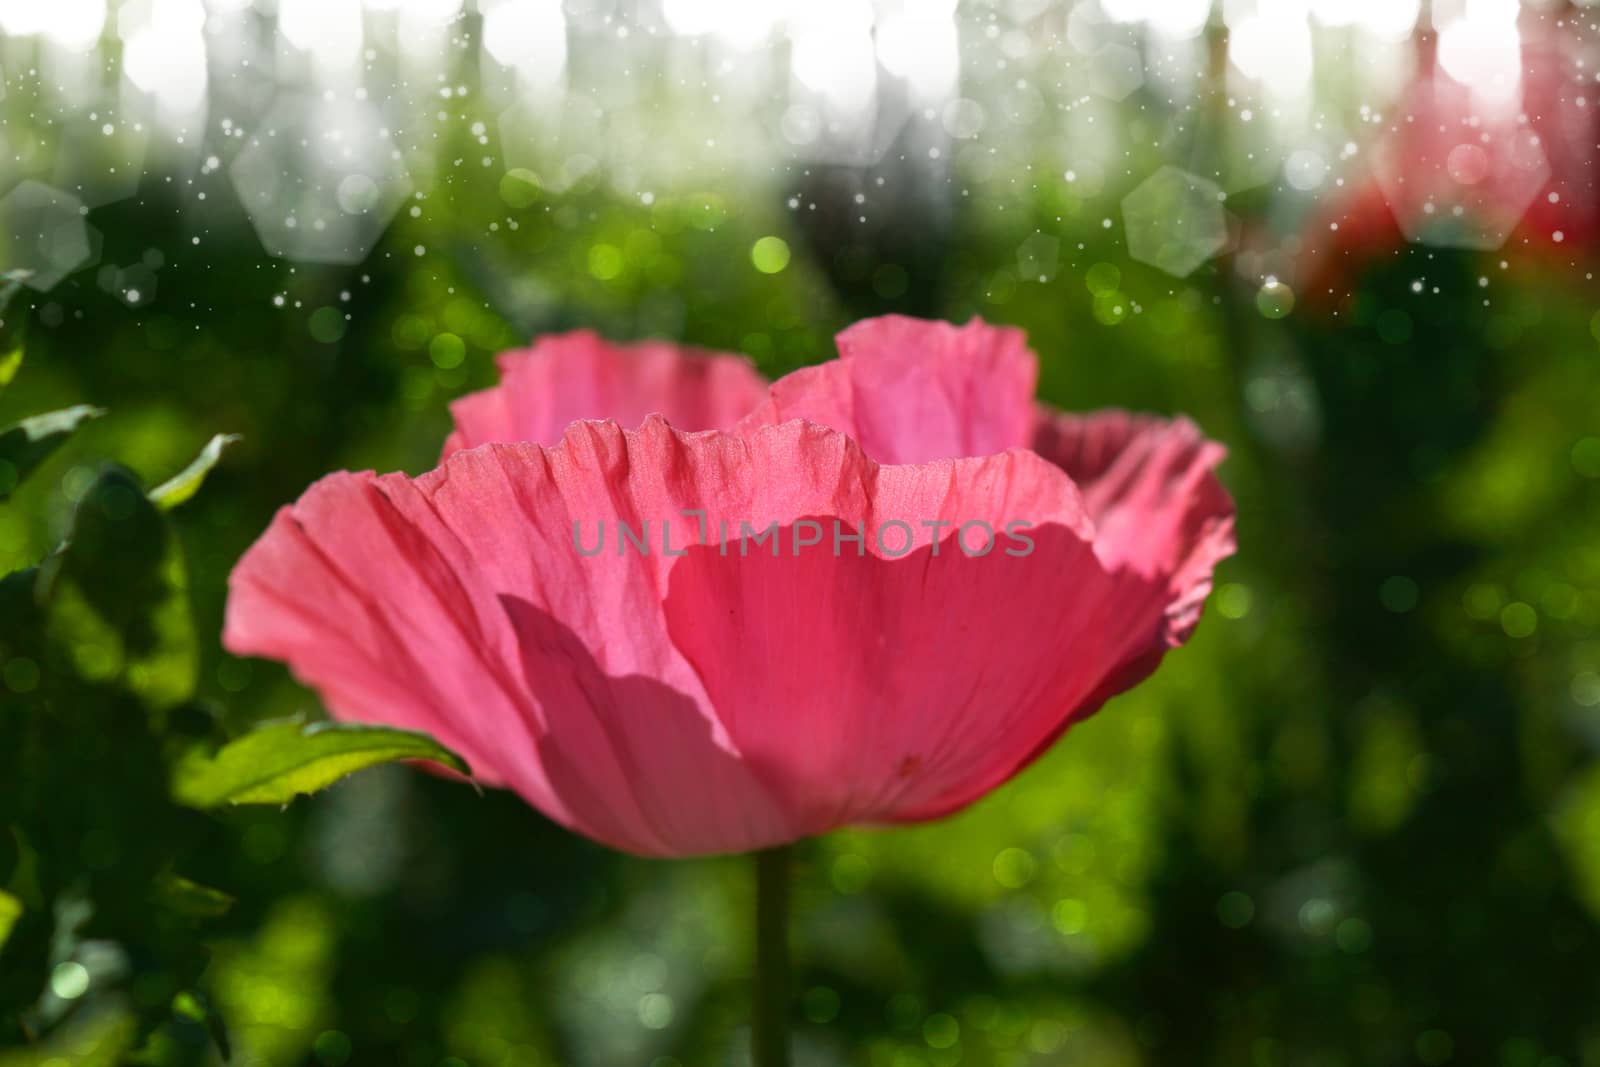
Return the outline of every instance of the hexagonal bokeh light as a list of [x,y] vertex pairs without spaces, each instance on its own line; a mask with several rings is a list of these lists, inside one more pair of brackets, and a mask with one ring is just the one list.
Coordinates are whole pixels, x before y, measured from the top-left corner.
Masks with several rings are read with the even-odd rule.
[[134,196],[142,178],[148,141],[148,127],[137,121],[98,113],[93,116],[80,116],[63,123],[55,151],[54,183],[81,198],[88,207],[98,207]]
[[399,151],[376,108],[366,101],[289,96],[280,98],[228,170],[234,185],[264,248],[273,256],[306,262],[354,264],[364,261],[413,187]]
[[1491,250],[1501,247],[1552,175],[1539,133],[1510,117],[1486,120],[1473,105],[1469,89],[1435,78],[1403,109],[1373,151],[1373,173],[1389,207],[1408,241],[1443,247]]
[[1180,161],[1188,172],[1214,182],[1226,193],[1230,195],[1282,180],[1286,149],[1282,134],[1243,106],[1220,112],[1213,107],[1191,105],[1176,113],[1168,122],[1159,143],[1166,158]]
[[1112,43],[1104,46],[1090,57],[1089,85],[1093,92],[1107,99],[1120,102],[1144,85],[1144,67],[1138,51],[1126,44]]
[[1019,276],[1024,279],[1043,283],[1052,279],[1058,271],[1059,262],[1060,238],[1041,232],[1036,232],[1024,240],[1018,247],[1017,254]]
[[91,263],[95,256],[95,239],[86,221],[84,204],[76,197],[38,181],[28,180],[19,184],[0,198],[0,259],[8,268],[31,271],[24,283],[41,293],[52,288],[73,272]]
[[508,170],[520,170],[536,175],[538,187],[558,193],[568,190],[600,167],[602,162],[594,153],[602,139],[597,132],[605,128],[606,113],[590,96],[575,94],[550,108],[539,102],[519,99],[500,114],[499,123],[502,156]]
[[1227,222],[1222,206],[1223,195],[1217,184],[1170,165],[1162,167],[1124,197],[1121,204],[1129,255],[1134,259],[1156,267],[1176,277],[1185,277],[1228,246]]

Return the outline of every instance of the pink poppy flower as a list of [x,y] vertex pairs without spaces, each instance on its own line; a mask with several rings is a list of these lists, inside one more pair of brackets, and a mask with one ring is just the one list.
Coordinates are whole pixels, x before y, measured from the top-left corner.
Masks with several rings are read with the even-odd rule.
[[839,336],[840,359],[788,375],[767,389],[736,359],[649,344],[629,353],[583,334],[548,340],[506,362],[503,386],[457,404],[458,427],[440,467],[420,477],[336,472],[282,511],[233,572],[224,641],[232,652],[285,660],[339,718],[426,730],[462,754],[485,782],[507,786],[564,826],[639,855],[675,856],[763,849],[846,825],[929,819],[960,809],[1005,782],[1107,699],[1142,679],[1194,629],[1216,562],[1233,551],[1232,503],[1212,472],[1224,453],[1189,422],[1111,412],[1066,416],[1034,405],[1036,362],[1019,330],[888,317],[859,323]]

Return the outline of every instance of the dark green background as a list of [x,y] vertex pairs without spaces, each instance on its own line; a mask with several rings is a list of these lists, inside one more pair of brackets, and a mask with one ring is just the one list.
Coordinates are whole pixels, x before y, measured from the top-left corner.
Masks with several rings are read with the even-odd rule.
[[[0,399],[0,421],[85,400],[109,408],[0,512],[0,572],[35,562],[62,532],[77,467],[114,456],[154,483],[181,467],[214,431],[244,435],[196,499],[177,513],[203,648],[202,692],[234,727],[318,706],[278,665],[229,659],[217,645],[228,569],[278,508],[333,468],[428,469],[448,429],[447,400],[495,381],[492,354],[541,332],[588,325],[618,338],[657,334],[750,354],[770,376],[832,356],[831,333],[859,316],[891,311],[1022,325],[1042,359],[1042,397],[1069,410],[1111,405],[1188,414],[1231,450],[1221,475],[1238,502],[1239,556],[1225,563],[1197,636],[1141,688],[1115,700],[1021,777],[957,818],[915,829],[839,833],[800,847],[796,913],[798,1062],[893,1067],[1016,1064],[1320,1067],[1450,1063],[1542,1067],[1600,1065],[1600,783],[1592,749],[1600,734],[1600,430],[1589,250],[1568,246],[1557,259],[1520,246],[1485,256],[1416,248],[1350,253],[1351,297],[1267,319],[1226,256],[1181,282],[1131,261],[1101,222],[1133,178],[1089,201],[998,179],[976,198],[933,182],[875,204],[868,224],[852,225],[850,197],[879,171],[811,168],[782,193],[730,185],[659,195],[650,207],[590,184],[558,196],[505,187],[497,168],[453,174],[397,220],[362,267],[292,266],[265,258],[218,180],[204,230],[180,210],[190,192],[148,174],[139,197],[93,212],[110,263],[162,252],[157,299],[134,311],[79,274],[34,304],[27,366]],[[386,767],[287,808],[229,812],[187,840],[183,874],[239,897],[205,936],[215,952],[204,979],[233,1037],[237,1064],[472,1066],[744,1063],[750,874],[739,859],[647,863],[564,833],[509,794],[487,794],[407,769]],[[138,797],[86,770],[58,803],[119,814],[116,839],[83,844],[83,865],[131,863],[140,850]],[[1019,279],[1018,246],[1038,229],[1061,237],[1060,265],[1048,282]],[[153,1054],[159,1063],[206,1062],[208,1045],[182,1028]],[[753,268],[752,242],[780,235],[794,256],[775,276]]]

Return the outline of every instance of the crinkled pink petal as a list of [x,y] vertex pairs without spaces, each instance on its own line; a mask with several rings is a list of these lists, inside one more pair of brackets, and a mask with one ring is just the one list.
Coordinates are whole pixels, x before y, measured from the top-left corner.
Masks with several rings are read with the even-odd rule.
[[1143,681],[1157,668],[1167,651],[1184,643],[1197,625],[1216,565],[1235,551],[1233,502],[1213,472],[1226,454],[1222,446],[1205,438],[1191,421],[1107,410],[1080,416],[1040,407],[1033,448],[1072,477],[1095,524],[1095,554],[1112,573],[1141,576],[1163,592],[1138,610],[1155,612],[1137,625],[1154,626],[1159,638],[1133,651],[1108,671],[1099,686],[1061,729],[1045,738],[1025,763],[1044,754],[1070,724],[1092,715],[1107,700]]
[[964,326],[892,315],[860,321],[837,336],[841,359],[793,372],[773,384],[765,401],[740,424],[746,428],[803,418],[847,433],[880,463],[918,463],[936,459],[982,456],[1029,445],[1033,424],[1033,399],[1038,365],[1020,329],[991,326],[975,318]]
[[[980,455],[1008,447],[1029,446],[1065,471],[1080,486],[1095,529],[1095,553],[1108,570],[1133,574],[1161,589],[1163,595],[1121,605],[1143,614],[1107,624],[1160,634],[1160,640],[1129,654],[1059,728],[1081,719],[1155,670],[1167,648],[1183,644],[1198,621],[1216,563],[1233,552],[1232,502],[1212,471],[1225,453],[1184,418],[1172,421],[1111,411],[1082,416],[1062,415],[1034,407],[1035,361],[1019,331],[973,322],[964,327],[893,316],[861,322],[840,336],[841,359],[787,375],[772,386],[768,400],[738,425],[741,431],[793,417],[811,418],[850,434],[881,462],[908,462],[949,455]],[[1041,744],[1040,752],[1059,735],[1060,729]]]
[[[1000,546],[982,558],[966,558],[949,529],[937,547],[928,539],[903,559],[853,555],[731,559],[699,551],[679,565],[666,606],[673,639],[698,670],[732,741],[765,778],[801,804],[801,823],[821,829],[844,824],[919,820],[948,813],[977,800],[1013,776],[1100,691],[1110,671],[1161,640],[1148,621],[1160,612],[1161,590],[1133,574],[1111,575],[1097,564],[1085,527],[1059,512],[1030,532],[1033,554],[1013,557]],[[1025,477],[1035,514],[1050,514],[1046,491],[1062,502],[1072,497],[1058,473],[1016,451],[1005,455],[1009,481]],[[939,476],[924,485],[934,515],[977,514],[993,519],[1011,513],[999,499],[976,496],[972,487],[951,492]]]
[[[1061,470],[1026,451],[908,466],[878,466],[846,435],[797,421],[746,434],[682,434],[655,417],[633,432],[611,423],[577,422],[558,446],[496,445],[458,453],[424,477],[333,475],[284,511],[234,571],[224,643],[234,652],[281,658],[343,718],[426,729],[560,822],[618,848],[656,856],[740,851],[792,840],[849,823],[929,817],[968,803],[1007,779],[1141,651],[1161,644],[1165,583],[1101,564],[1078,492]],[[938,522],[987,522],[996,536],[989,553],[969,558]],[[650,552],[616,550],[616,522],[649,529]],[[783,538],[739,549],[740,522]],[[826,538],[795,553],[794,534],[814,520]],[[1031,552],[1003,533],[1012,521],[1030,522]],[[844,535],[865,526],[865,542],[832,542],[834,518]],[[969,526],[963,543],[977,552],[984,531]],[[601,523],[609,537],[598,554],[588,552]],[[721,521],[733,525],[724,553]]]
[[638,426],[648,414],[660,413],[681,430],[697,430],[730,427],[765,398],[767,382],[744,357],[658,341],[614,344],[587,330],[539,338],[529,349],[504,353],[497,359],[502,382],[496,387],[462,397],[451,404],[455,425],[442,454],[487,443],[528,441],[553,446],[573,420],[611,418],[628,427]]
[[1166,609],[1168,644],[1175,646],[1186,640],[1199,618],[1215,565],[1234,552],[1234,506],[1214,472],[1227,453],[1221,445],[1208,439],[1186,418],[1167,419],[1112,409],[1078,416],[1040,408],[1032,447],[1067,472],[1079,487],[1096,528],[1095,552],[1109,569],[1127,568],[1167,583],[1171,599]]

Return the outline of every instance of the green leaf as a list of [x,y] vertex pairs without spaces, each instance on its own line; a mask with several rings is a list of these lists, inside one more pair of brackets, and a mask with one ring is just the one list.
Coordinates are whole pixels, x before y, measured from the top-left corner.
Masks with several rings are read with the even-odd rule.
[[212,437],[199,454],[183,471],[149,492],[150,499],[162,510],[170,510],[188,501],[199,489],[210,470],[219,462],[226,447],[240,440],[239,435],[217,434]]
[[21,269],[0,274],[0,388],[4,388],[13,380],[21,365],[23,357],[26,318],[20,310],[13,315],[7,315],[11,302],[22,286],[22,281],[32,273]]
[[187,574],[180,547],[165,517],[148,498],[136,478],[123,468],[108,465],[99,472],[78,503],[67,544],[41,568],[40,585],[47,631],[53,643],[67,652],[80,678],[92,684],[118,684],[153,708],[164,709],[186,701],[194,691],[198,668],[198,647],[188,599]]
[[0,1051],[0,1067],[56,1067],[67,1064],[77,1067],[114,1067],[125,1063],[138,1038],[138,1026],[135,1016],[118,1003],[103,1007],[87,1008],[74,1014],[68,1022],[38,1045]]
[[184,877],[170,873],[157,878],[153,888],[155,902],[174,913],[195,919],[217,918],[227,913],[236,901],[234,897],[222,891],[202,885]]
[[86,420],[103,416],[105,410],[88,405],[77,406],[27,418],[0,431],[0,500],[6,499],[24,477],[47,458]]
[[209,998],[197,990],[186,990],[177,994],[172,1001],[173,1014],[179,1018],[205,1026],[225,1064],[232,1060],[231,1042],[221,1015],[211,1004]]
[[[0,578],[0,647],[4,647],[6,656],[26,655],[37,650],[41,616],[36,597],[38,567],[34,567],[10,573]],[[4,662],[0,662],[0,669],[4,668]]]
[[23,912],[22,902],[15,896],[0,889],[0,953],[2,953],[13,928]]
[[210,755],[195,749],[177,763],[173,775],[173,797],[180,803],[203,810],[230,804],[287,804],[299,795],[317,792],[354,772],[377,764],[416,759],[433,761],[467,776],[471,772],[464,760],[425,734],[389,728],[335,723],[304,724],[298,719],[264,723]]

